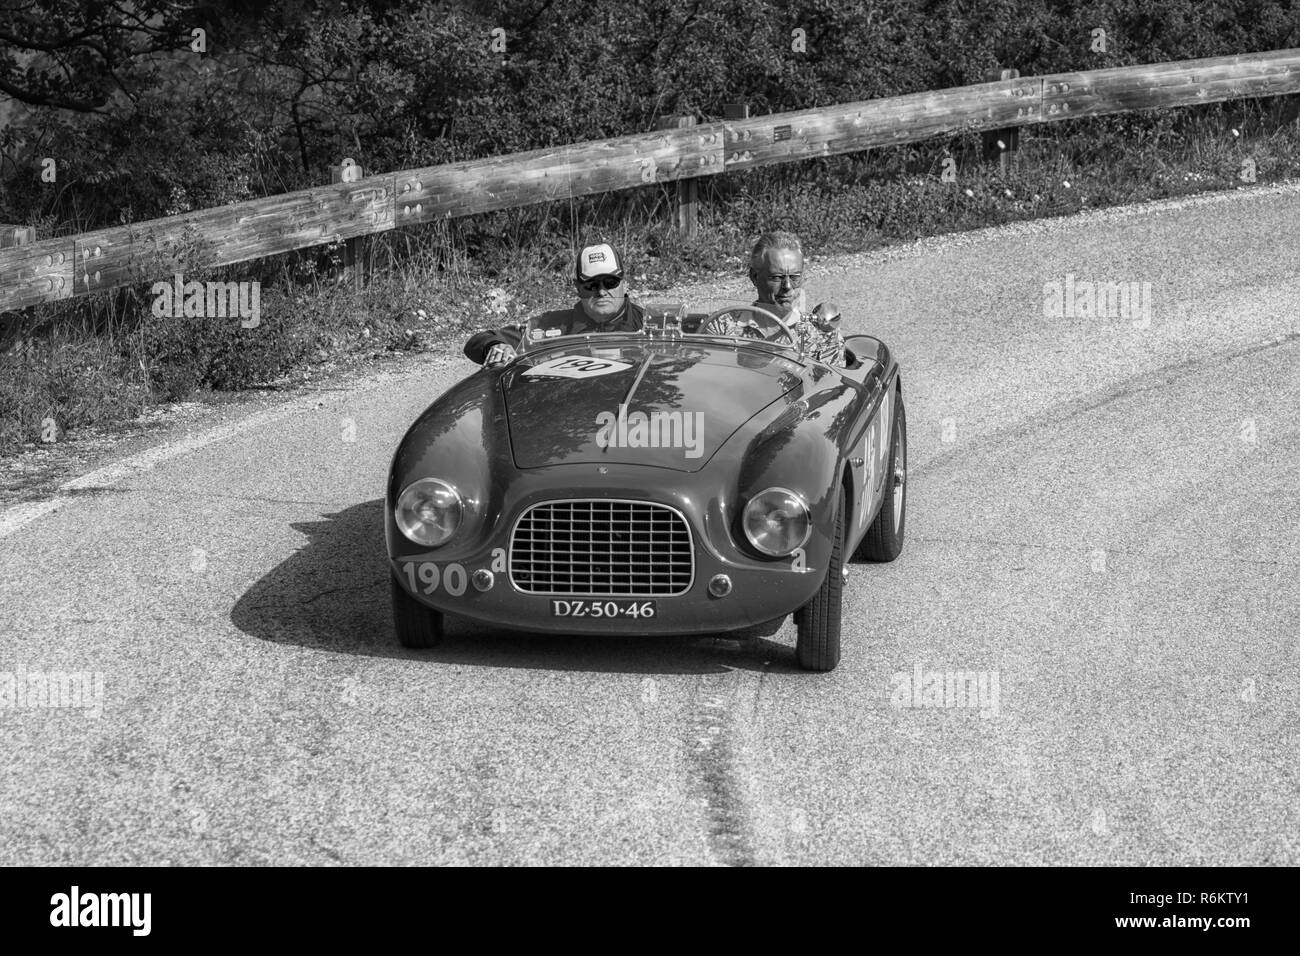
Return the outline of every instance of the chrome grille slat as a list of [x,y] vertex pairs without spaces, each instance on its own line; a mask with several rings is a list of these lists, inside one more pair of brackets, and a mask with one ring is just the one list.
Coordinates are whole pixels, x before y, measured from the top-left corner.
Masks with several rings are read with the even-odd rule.
[[694,574],[693,543],[690,528],[683,515],[671,506],[651,502],[616,499],[570,499],[542,502],[527,509],[516,522],[511,538],[509,572],[513,586],[526,593],[565,596],[618,596],[641,597],[681,595],[690,589]]

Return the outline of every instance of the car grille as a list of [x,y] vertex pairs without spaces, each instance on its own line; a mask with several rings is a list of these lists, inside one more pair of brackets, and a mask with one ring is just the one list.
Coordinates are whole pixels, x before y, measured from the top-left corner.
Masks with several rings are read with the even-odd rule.
[[681,513],[668,506],[649,502],[603,499],[549,501],[530,507],[516,523],[511,542],[509,568],[512,584],[523,592],[548,595],[665,596],[684,594],[693,580],[693,549],[690,528]]

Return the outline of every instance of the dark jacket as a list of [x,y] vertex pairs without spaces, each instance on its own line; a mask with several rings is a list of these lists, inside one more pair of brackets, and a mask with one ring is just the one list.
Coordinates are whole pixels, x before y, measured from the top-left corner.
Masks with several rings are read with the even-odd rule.
[[509,344],[516,352],[525,351],[520,345],[526,334],[530,343],[561,335],[601,332],[641,331],[644,319],[644,310],[628,297],[622,310],[604,324],[597,324],[583,311],[579,302],[569,309],[550,311],[531,317],[527,323],[510,325],[494,330],[485,330],[476,333],[468,339],[464,347],[464,355],[481,365],[492,346],[499,343]]

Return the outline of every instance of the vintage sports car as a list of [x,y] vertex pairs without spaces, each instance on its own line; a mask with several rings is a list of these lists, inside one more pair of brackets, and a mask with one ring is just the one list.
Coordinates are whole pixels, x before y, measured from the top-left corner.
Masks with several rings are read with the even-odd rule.
[[[436,400],[407,431],[392,460],[386,495],[386,536],[397,637],[405,647],[427,648],[441,641],[445,613],[500,627],[565,633],[707,634],[756,628],[771,634],[791,612],[797,622],[797,658],[803,668],[828,672],[841,658],[842,589],[851,556],[872,561],[893,561],[903,546],[906,502],[906,424],[899,366],[884,343],[870,336],[849,337],[844,367],[821,364],[800,353],[796,335],[781,318],[757,306],[736,305],[704,315],[673,306],[649,306],[644,331],[527,338],[513,362],[473,373]],[[701,335],[693,331],[714,318],[725,326],[779,330],[767,338]]]

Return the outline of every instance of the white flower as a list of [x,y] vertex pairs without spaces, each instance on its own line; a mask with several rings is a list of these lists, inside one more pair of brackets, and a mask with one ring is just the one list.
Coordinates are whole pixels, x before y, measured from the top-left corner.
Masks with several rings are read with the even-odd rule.
[[415,314],[422,320],[427,319],[427,312],[423,309],[418,309]]
[[1006,198],[1012,198],[1013,194],[1011,190],[1009,189],[1004,190]]
[[968,187],[965,191],[965,195],[966,195],[973,198],[974,194],[972,190]]
[[1071,188],[1071,184],[1067,179],[1067,181],[1063,181],[1063,186],[1066,190],[1067,189]]
[[1230,131],[1234,137],[1239,137],[1240,133],[1238,129],[1234,128]]

